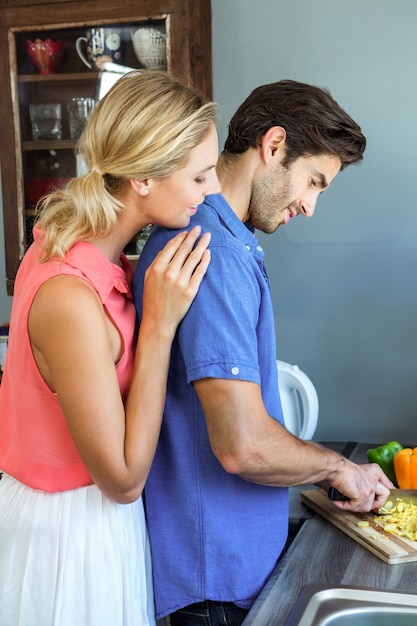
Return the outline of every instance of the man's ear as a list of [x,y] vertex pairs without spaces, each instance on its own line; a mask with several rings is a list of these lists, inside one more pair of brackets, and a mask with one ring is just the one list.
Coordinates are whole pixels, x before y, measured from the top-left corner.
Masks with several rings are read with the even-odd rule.
[[139,180],[135,179],[130,179],[130,183],[133,189],[138,195],[142,196],[146,196],[149,194],[150,186],[150,180],[148,179]]
[[261,153],[262,157],[267,164],[270,159],[275,157],[280,154],[284,155],[286,136],[286,132],[284,128],[279,126],[273,126],[266,132],[262,139],[261,149]]

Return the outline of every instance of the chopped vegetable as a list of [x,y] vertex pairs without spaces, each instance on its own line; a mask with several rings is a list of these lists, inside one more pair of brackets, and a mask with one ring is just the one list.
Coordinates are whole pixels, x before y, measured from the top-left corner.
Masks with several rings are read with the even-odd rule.
[[[389,515],[376,515],[374,520],[378,525],[383,527],[384,531],[415,541],[417,541],[417,506],[411,502],[406,502],[398,497],[396,500],[396,504],[389,508]],[[385,506],[386,509],[387,502]]]
[[358,527],[367,527],[369,526],[369,522],[364,520],[363,521],[359,521],[357,524]]
[[392,441],[377,448],[369,449],[367,451],[367,458],[370,463],[374,462],[378,464],[394,485],[396,485],[396,477],[394,469],[394,458],[397,453],[403,449],[403,447],[398,441]]
[[380,507],[379,509],[379,513],[384,515],[389,514],[392,510],[394,506],[393,502],[389,500],[387,500],[384,506]]
[[412,449],[410,448],[406,448],[397,452],[394,458],[394,468],[398,485],[400,488],[409,489],[417,489],[417,448]]

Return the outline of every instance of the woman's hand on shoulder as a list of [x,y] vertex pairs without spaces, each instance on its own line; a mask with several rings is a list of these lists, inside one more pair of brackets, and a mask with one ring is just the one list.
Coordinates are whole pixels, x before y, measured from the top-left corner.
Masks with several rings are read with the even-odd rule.
[[187,232],[182,232],[173,237],[157,255],[145,273],[143,303],[142,325],[154,326],[158,330],[166,329],[169,333],[175,333],[176,328],[188,310],[197,293],[202,280],[210,262],[210,251],[208,247],[211,237],[210,233],[204,233],[196,244],[202,230],[198,226]]

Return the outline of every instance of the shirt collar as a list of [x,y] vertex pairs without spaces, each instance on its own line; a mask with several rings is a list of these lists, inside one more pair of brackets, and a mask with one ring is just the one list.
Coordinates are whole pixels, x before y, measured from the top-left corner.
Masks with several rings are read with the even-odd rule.
[[264,259],[264,252],[258,241],[254,227],[248,222],[242,222],[233,210],[222,194],[207,195],[204,203],[208,205],[218,214],[219,218],[230,232],[243,243],[244,246],[254,254]]
[[[59,259],[60,262],[67,264],[81,272],[96,289],[100,296],[105,300],[113,288],[133,300],[132,289],[133,272],[128,260],[124,254],[121,255],[121,266],[111,262],[100,249],[88,242],[80,241],[75,243],[65,255],[64,259]],[[33,232],[34,236],[34,241],[39,244],[42,239],[42,231],[39,227],[35,227]]]

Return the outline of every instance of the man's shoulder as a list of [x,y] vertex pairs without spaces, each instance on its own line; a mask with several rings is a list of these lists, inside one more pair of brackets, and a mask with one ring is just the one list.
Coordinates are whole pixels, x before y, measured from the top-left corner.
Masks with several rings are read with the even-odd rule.
[[156,225],[153,229],[144,249],[148,252],[151,247],[154,252],[158,250],[169,240],[181,231],[189,231],[196,226],[200,226],[203,233],[209,231],[216,239],[224,230],[224,225],[220,219],[219,204],[219,200],[214,196],[209,196],[207,200],[199,206],[196,214],[191,217],[188,226],[181,229],[174,229]]

